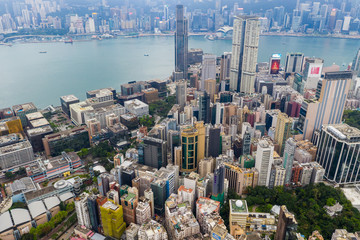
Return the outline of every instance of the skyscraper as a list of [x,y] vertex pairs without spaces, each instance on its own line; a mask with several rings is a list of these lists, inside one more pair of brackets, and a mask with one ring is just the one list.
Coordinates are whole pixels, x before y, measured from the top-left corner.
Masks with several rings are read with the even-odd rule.
[[289,74],[290,73],[298,73],[302,72],[303,63],[304,59],[304,54],[302,53],[287,53],[285,67],[285,73]]
[[360,75],[360,48],[357,52],[355,57],[353,61],[351,70],[353,70],[359,77]]
[[285,147],[283,161],[283,167],[285,170],[285,185],[286,185],[290,184],[291,180],[292,171],[294,156],[296,148],[297,147],[296,144],[295,140],[293,138],[289,138],[286,142]]
[[203,56],[202,63],[201,82],[201,90],[205,90],[205,80],[212,79],[212,80],[216,80],[216,55],[206,54],[204,55]]
[[292,126],[293,120],[285,113],[280,113],[278,116],[275,133],[275,140],[279,145],[279,153],[282,157],[282,155],[284,151],[284,146],[286,141],[291,135]]
[[231,70],[230,77],[230,90],[239,92],[250,93],[254,93],[254,88],[256,68],[258,52],[259,37],[260,29],[260,23],[258,17],[244,16],[236,17],[234,21],[233,39],[232,48]]
[[176,95],[177,105],[178,103],[182,111],[186,104],[186,100],[187,82],[185,81],[180,81],[176,83]]
[[220,77],[220,81],[224,81],[230,79],[230,74],[231,58],[232,54],[229,52],[224,52],[224,53],[221,57]]
[[183,5],[177,5],[176,8],[176,22],[175,43],[175,72],[182,72],[183,79],[187,79],[187,75],[188,61],[187,56],[188,58],[188,28],[187,19],[185,19],[184,14],[184,9]]
[[198,166],[198,140],[199,133],[197,129],[192,127],[189,127],[181,131],[182,158],[180,169],[181,172],[192,172],[197,170]]
[[348,71],[341,71],[337,72],[330,72],[325,74],[325,78],[319,81],[316,93],[316,100],[309,100],[305,99],[301,107],[299,120],[297,128],[299,132],[303,134],[303,138],[306,139],[311,140],[314,130],[320,130],[323,124],[337,124],[341,122],[345,105],[345,101],[351,86],[352,76],[352,72]]
[[360,174],[359,170],[360,166],[359,156],[360,142],[360,130],[356,128],[348,126],[347,124],[335,124],[333,125],[323,125],[320,135],[316,160],[325,170],[325,174],[324,177],[329,181],[341,184],[354,183],[360,183]]
[[273,157],[274,147],[271,142],[268,141],[264,139],[263,139],[258,142],[257,150],[256,155],[255,167],[259,172],[258,186],[268,186],[269,184],[271,167],[273,163]]
[[144,164],[151,167],[159,169],[166,166],[167,164],[167,156],[166,141],[161,140],[161,139],[150,137],[144,137],[143,154]]
[[80,196],[75,198],[75,208],[78,221],[79,224],[88,227],[86,228],[91,228],[91,225],[89,213],[88,204],[87,205],[88,197],[89,195],[85,192],[80,195]]

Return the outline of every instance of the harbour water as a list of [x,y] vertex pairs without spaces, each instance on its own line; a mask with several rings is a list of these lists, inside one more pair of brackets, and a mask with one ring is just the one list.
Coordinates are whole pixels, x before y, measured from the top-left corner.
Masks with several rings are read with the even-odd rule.
[[[43,108],[51,104],[60,106],[59,97],[63,95],[73,94],[81,99],[85,99],[86,91],[106,87],[113,87],[119,91],[121,84],[131,81],[149,80],[158,78],[164,79],[171,75],[174,68],[174,38],[167,36],[153,36],[137,38],[121,38],[98,41],[78,42],[71,44],[65,44],[61,42],[47,43],[39,43],[15,44],[11,47],[0,45],[0,108],[7,107],[31,101],[35,103],[38,107]],[[286,52],[302,52],[307,56],[324,58],[326,67],[335,63],[344,69],[353,59],[357,50],[360,46],[360,40],[350,39],[276,36],[261,36],[258,59],[259,62],[268,61],[273,52],[282,54],[282,64],[284,64]],[[231,40],[222,40],[210,41],[201,36],[191,36],[189,40],[189,48],[202,48],[205,52],[220,55],[224,52],[231,52]],[[41,55],[40,52],[47,52]]]

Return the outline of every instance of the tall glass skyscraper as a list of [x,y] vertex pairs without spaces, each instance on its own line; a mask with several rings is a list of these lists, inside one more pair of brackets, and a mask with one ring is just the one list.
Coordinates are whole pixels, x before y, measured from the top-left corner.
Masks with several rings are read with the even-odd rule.
[[260,28],[260,22],[257,17],[247,16],[243,16],[239,17],[236,17],[234,21],[233,39],[232,46],[231,73],[230,71],[230,90],[233,91],[247,93],[253,93],[254,91],[255,78],[257,59],[258,55],[258,51]]
[[176,8],[176,22],[175,43],[175,72],[180,73],[182,73],[183,79],[187,79],[188,57],[188,28],[187,19],[185,19],[184,14],[184,9],[183,5],[177,5]]
[[324,177],[329,181],[341,184],[348,183],[360,183],[360,163],[359,159],[360,147],[360,130],[356,128],[348,126],[347,124],[334,124],[332,125],[323,125],[320,135],[316,160],[325,170]]

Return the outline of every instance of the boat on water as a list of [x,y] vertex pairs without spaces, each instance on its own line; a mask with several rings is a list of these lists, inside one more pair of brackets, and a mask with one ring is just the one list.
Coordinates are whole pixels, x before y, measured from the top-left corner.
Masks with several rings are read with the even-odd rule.
[[148,54],[144,54],[145,57],[148,57],[150,55]]
[[48,52],[46,51],[41,51],[38,53],[42,54],[46,54]]
[[69,38],[63,42],[66,44],[73,44],[73,42],[72,38]]

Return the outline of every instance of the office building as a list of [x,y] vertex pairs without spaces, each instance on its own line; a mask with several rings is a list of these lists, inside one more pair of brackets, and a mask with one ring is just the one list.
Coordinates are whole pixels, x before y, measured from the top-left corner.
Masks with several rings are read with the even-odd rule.
[[221,130],[220,127],[217,126],[209,129],[209,133],[208,156],[213,157],[218,157],[221,152],[221,139],[220,134]]
[[199,48],[200,49],[195,49],[191,48],[188,52],[188,63],[189,65],[193,65],[197,63],[201,63],[202,61],[203,54],[203,50]]
[[80,102],[78,98],[73,95],[66,95],[68,96],[64,96],[60,97],[60,100],[62,111],[70,117],[70,105],[75,103],[79,103]]
[[103,231],[104,235],[118,239],[120,239],[120,238],[125,231],[126,227],[126,224],[123,219],[123,211],[122,206],[115,204],[114,203],[110,201],[106,201],[104,204],[100,205],[100,213]]
[[216,93],[216,80],[214,79],[208,79],[204,81],[205,86],[204,89],[207,93],[208,94],[209,94],[211,102],[214,102],[214,97]]
[[47,135],[42,139],[46,155],[49,156],[56,156],[62,154],[60,153],[67,149],[72,149],[75,151],[79,151],[83,148],[90,148],[90,138],[88,130],[86,127],[75,127],[75,128],[68,130],[60,132]]
[[124,105],[125,109],[129,112],[137,116],[137,117],[141,117],[145,115],[149,115],[149,105],[137,99],[132,100],[126,101],[125,100]]
[[294,239],[296,239],[295,234],[296,236],[297,226],[297,222],[294,215],[288,211],[285,205],[282,205],[280,209],[279,219],[275,236],[275,240]]
[[303,73],[304,89],[315,89],[317,86],[321,76],[323,67],[324,60],[323,59],[315,58],[306,58],[305,61],[304,69]]
[[357,76],[360,76],[360,47],[356,53],[355,57],[352,64],[351,70],[355,72]]
[[151,189],[153,193],[153,197],[154,207],[155,213],[159,215],[163,214],[164,210],[164,206],[166,199],[167,192],[166,190],[167,186],[166,185],[166,181],[162,179],[157,179],[151,182]]
[[195,128],[191,127],[187,127],[181,131],[181,135],[182,157],[180,169],[181,172],[190,172],[197,171],[199,158],[198,156],[199,134],[198,130]]
[[223,195],[225,190],[224,188],[225,174],[225,169],[224,165],[220,165],[215,169],[213,174],[212,189],[212,197],[217,198],[215,199],[223,198],[219,195]]
[[279,146],[279,154],[282,155],[283,155],[284,150],[285,146],[285,142],[291,137],[292,128],[293,124],[293,119],[288,117],[289,116],[285,113],[279,113],[277,119],[277,121],[275,131],[275,141]]
[[89,98],[96,98],[100,99],[100,102],[108,101],[116,99],[116,91],[114,88],[108,87],[110,88],[105,88],[88,91],[86,93],[86,97]]
[[187,81],[183,80],[182,80],[176,83],[176,103],[179,105],[181,110],[185,107],[186,103],[187,93]]
[[[220,74],[220,79],[221,83],[223,81],[230,80],[230,75],[231,63],[231,59],[232,55],[231,52],[224,52],[224,53],[221,57]],[[224,90],[225,92],[225,89]]]
[[151,167],[159,169],[162,167],[166,167],[167,163],[167,156],[166,141],[161,140],[161,139],[150,137],[144,137],[143,140],[143,146],[142,144],[143,151],[139,151],[139,154],[143,154],[143,156],[138,156],[144,161],[139,163],[141,163]]
[[285,147],[283,159],[283,168],[284,168],[286,172],[285,177],[285,185],[289,185],[291,181],[292,168],[294,160],[294,156],[297,145],[294,139],[292,138],[290,138],[286,141],[285,146]]
[[302,53],[287,53],[285,67],[285,72],[286,74],[297,73],[301,73],[302,71],[304,58],[304,54]]
[[181,77],[180,79],[187,79],[188,57],[188,22],[184,15],[184,6],[182,5],[177,5],[176,8],[176,21],[175,44],[175,72],[176,72],[180,73]]
[[258,17],[244,16],[234,18],[234,23],[232,51],[231,67],[230,80],[230,90],[233,91],[247,93],[253,93],[254,89],[255,77],[257,60],[260,29],[260,23]]
[[270,174],[269,185],[269,186],[267,187],[272,188],[279,186],[283,186],[285,181],[286,171],[282,166],[275,165],[273,164],[271,168]]
[[88,206],[87,201],[88,203],[88,194],[84,192],[80,196],[75,198],[75,208],[78,221],[78,224],[84,226],[88,228],[91,228],[90,218],[89,213]]
[[98,209],[98,206],[95,195],[90,195],[87,199],[88,208],[90,221],[91,227],[91,229],[97,232],[98,230],[99,232],[100,220]]
[[274,147],[273,145],[270,141],[263,139],[258,142],[256,154],[255,167],[259,172],[259,176],[258,183],[259,186],[268,186],[270,177],[271,166],[273,163],[273,159]]
[[47,135],[48,135],[53,133],[53,129],[48,125],[46,126],[40,127],[32,129],[30,129],[26,131],[28,138],[30,142],[33,147],[34,152],[37,152],[44,151],[44,147],[42,139]]
[[[22,165],[26,163],[30,162],[34,160],[34,154],[33,149],[29,141],[27,140],[23,140],[25,141],[21,141],[8,145],[6,145],[2,147],[0,147],[0,166],[3,170],[4,169],[10,168],[18,165]],[[6,140],[10,142],[10,139]],[[1,138],[4,139],[4,137]]]
[[210,95],[207,93],[209,92],[200,92],[202,93],[199,93],[198,101],[199,99],[198,106],[199,104],[198,118],[197,116],[198,121],[202,121],[205,123],[209,123],[211,119],[210,102]]
[[297,128],[302,135],[303,133],[303,139],[311,140],[315,130],[320,130],[321,126],[325,124],[337,124],[341,122],[345,105],[345,101],[348,95],[350,89],[352,76],[352,72],[348,71],[342,71],[338,72],[333,72],[325,73],[325,78],[319,81],[316,93],[316,100],[307,100],[306,98],[302,104]]
[[201,81],[201,90],[205,91],[205,80],[212,79],[212,80],[216,80],[216,55],[206,54],[204,55],[203,56],[202,62]]
[[360,164],[359,159],[360,137],[360,130],[356,128],[348,126],[347,124],[332,124],[330,125],[323,125],[320,135],[316,160],[325,170],[325,174],[324,177],[329,181],[340,184],[355,183],[360,183],[360,176],[359,172]]
[[16,105],[12,107],[14,114],[20,118],[22,126],[25,127],[27,126],[27,122],[26,117],[27,114],[37,112],[37,110],[36,106],[32,103],[26,103],[24,104]]
[[148,104],[153,103],[151,102],[155,102],[159,100],[159,94],[158,89],[152,88],[147,88],[149,89],[145,89],[141,91],[144,93],[144,102]]

